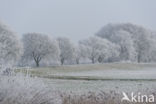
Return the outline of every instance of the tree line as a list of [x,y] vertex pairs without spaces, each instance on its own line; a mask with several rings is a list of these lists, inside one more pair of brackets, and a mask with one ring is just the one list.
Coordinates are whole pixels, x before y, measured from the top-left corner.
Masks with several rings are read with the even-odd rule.
[[6,25],[0,21],[0,65],[7,64],[14,64],[22,66],[35,66],[39,67],[41,65],[45,66],[48,65],[56,65],[73,64],[92,63],[125,62],[136,62],[140,63],[141,62],[156,62],[156,32],[145,28],[141,26],[129,23],[119,24],[108,24],[101,28],[95,35],[90,37],[86,39],[80,40],[76,45],[69,39],[65,37],[59,37],[55,39],[48,35],[40,33],[27,33],[23,35],[21,40],[17,35],[17,33],[12,30]]

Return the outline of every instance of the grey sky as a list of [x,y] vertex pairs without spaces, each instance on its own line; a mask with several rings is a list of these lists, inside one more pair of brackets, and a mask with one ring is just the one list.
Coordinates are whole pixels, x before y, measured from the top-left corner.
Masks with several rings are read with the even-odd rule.
[[93,35],[103,26],[109,23],[120,23],[131,22],[137,24],[142,25],[148,28],[156,30],[156,21],[155,23],[156,15],[156,0],[0,0],[0,19],[12,27],[17,33],[21,34],[29,32],[37,32],[46,33],[51,35],[55,37],[61,36],[65,36],[70,38],[74,41],[77,41],[81,39],[86,38]]

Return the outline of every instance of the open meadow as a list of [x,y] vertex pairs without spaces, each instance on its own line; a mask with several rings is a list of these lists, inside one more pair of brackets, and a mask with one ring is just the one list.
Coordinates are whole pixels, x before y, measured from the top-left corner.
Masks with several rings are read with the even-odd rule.
[[[151,94],[156,95],[156,69],[155,71],[156,64],[146,64],[124,63],[113,63],[109,64],[80,65],[54,66],[50,67],[30,68],[26,68],[18,67],[13,75],[9,76],[0,76],[0,103],[3,104],[18,104],[16,103],[23,104],[142,104],[142,102],[140,103],[135,102],[133,103],[125,101],[123,103],[121,100],[123,96],[122,93],[124,92],[129,95],[133,92],[135,94],[145,94]],[[154,103],[147,103],[145,104],[156,104]]]
[[24,69],[21,71],[35,78],[38,78],[44,81],[44,83],[51,87],[54,87],[60,91],[69,91],[75,92],[79,91],[80,92],[95,91],[99,91],[103,90],[109,92],[107,91],[115,90],[120,92],[125,91],[125,92],[130,91],[143,91],[148,89],[153,91],[156,87],[156,64],[142,64],[122,63],[114,63],[110,64],[104,64],[84,65],[75,65],[59,66],[47,67]]

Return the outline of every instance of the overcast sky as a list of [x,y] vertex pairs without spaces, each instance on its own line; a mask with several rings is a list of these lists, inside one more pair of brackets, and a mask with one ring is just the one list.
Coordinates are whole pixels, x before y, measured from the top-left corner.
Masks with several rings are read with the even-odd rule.
[[77,41],[81,39],[86,38],[93,35],[103,26],[109,23],[122,23],[129,22],[145,26],[145,27],[156,30],[156,0],[0,0],[0,20],[3,21],[11,27],[19,34],[21,34],[29,32],[39,32],[49,34],[53,36],[53,37],[64,36],[68,37],[74,41]]

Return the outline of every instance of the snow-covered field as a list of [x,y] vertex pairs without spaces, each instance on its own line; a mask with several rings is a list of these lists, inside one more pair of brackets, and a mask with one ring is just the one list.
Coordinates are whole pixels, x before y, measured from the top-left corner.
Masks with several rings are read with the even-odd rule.
[[115,63],[111,64],[104,64],[86,65],[81,65],[61,66],[50,67],[42,68],[33,68],[28,71],[30,73],[34,75],[47,76],[63,76],[80,77],[85,77],[107,79],[156,79],[156,64],[139,64],[121,63]]
[[64,80],[48,79],[43,79],[44,83],[45,83],[51,88],[56,88],[54,89],[58,90],[62,92],[71,92],[71,91],[76,93],[80,93],[95,92],[105,91],[106,92],[115,91],[119,93],[122,93],[122,91],[127,92],[144,92],[148,91],[149,92],[156,91],[156,81],[91,81],[75,80],[77,81],[73,80]]
[[[62,91],[84,92],[93,91],[109,91],[113,90],[121,92],[123,91],[127,92],[128,91],[140,91],[142,92],[146,90],[152,91],[155,90],[156,86],[156,64],[139,64],[119,63],[114,63],[112,64],[102,64],[88,65],[84,65],[76,66],[78,65],[68,66],[62,66],[54,67],[42,68],[30,69],[29,72],[35,75],[48,76],[45,78],[41,78],[44,82],[46,84],[50,87],[56,88],[57,90]],[[53,76],[60,76],[57,80],[57,78],[50,77]],[[83,78],[88,78],[89,80],[84,79],[84,81]],[[97,80],[92,80],[92,79],[96,79]]]
[[[138,92],[146,94],[156,94],[156,76],[155,78],[156,73],[155,69],[156,65],[154,64],[122,64],[116,63],[112,64],[102,64],[88,65],[84,65],[76,66],[78,65],[68,66],[60,66],[41,68],[32,68],[28,70],[24,69],[19,70],[19,69],[16,70],[17,76],[0,76],[0,104],[13,104],[37,104],[72,104],[65,101],[77,101],[77,99],[84,97],[84,101],[94,100],[97,97],[96,94],[101,96],[103,100],[101,101],[109,101],[105,104],[115,104],[118,100],[119,104],[124,104],[120,102],[122,97],[122,92],[131,93],[131,92],[138,93]],[[23,72],[28,75],[37,76],[35,77],[23,76],[23,73],[18,74],[19,72]],[[94,97],[88,100],[88,94],[90,94]],[[107,97],[113,96],[110,101]],[[72,96],[74,100],[70,99],[68,96]],[[59,77],[51,77],[49,76],[61,76]],[[49,77],[42,78],[47,75]],[[109,103],[113,101],[113,99],[115,103]],[[78,102],[73,104],[79,104]],[[90,104],[89,102],[84,104]],[[97,104],[96,102],[92,104]],[[115,101],[114,97],[116,98]],[[102,103],[97,103],[100,104]]]

